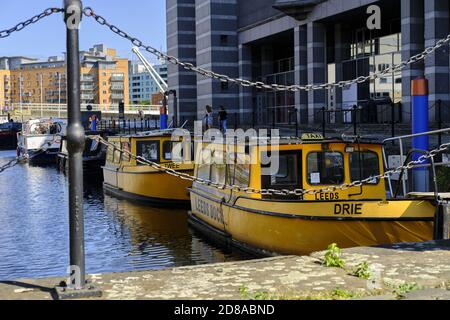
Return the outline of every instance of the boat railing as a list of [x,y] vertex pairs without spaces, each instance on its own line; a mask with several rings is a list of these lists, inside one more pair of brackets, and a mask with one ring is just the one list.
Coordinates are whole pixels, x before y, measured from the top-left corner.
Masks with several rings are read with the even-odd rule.
[[[439,136],[440,141],[442,134],[446,134],[450,133],[450,128],[438,130],[420,133],[401,136],[385,139],[383,142],[382,154],[385,168],[389,170],[397,168],[391,168],[388,157],[388,153],[386,149],[389,143],[398,144],[400,155],[400,159],[405,162],[405,166],[415,153],[429,154],[428,151],[413,149],[405,153],[406,147],[406,141],[414,138],[426,136]],[[450,162],[443,161],[437,162],[432,156],[431,163],[426,163],[413,166],[411,169],[428,168],[433,170],[433,187],[436,194],[439,192],[436,180],[436,167],[449,166]],[[408,193],[408,180],[404,170],[401,171],[398,182],[402,189],[404,198]],[[394,198],[399,196],[400,190],[399,185],[394,192],[393,179],[391,175],[387,180],[390,193]]]

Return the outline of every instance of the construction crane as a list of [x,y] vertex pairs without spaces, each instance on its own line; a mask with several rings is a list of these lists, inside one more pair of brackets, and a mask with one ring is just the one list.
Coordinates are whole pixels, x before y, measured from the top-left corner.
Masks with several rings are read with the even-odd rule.
[[177,128],[178,122],[177,94],[176,90],[169,90],[168,84],[164,80],[155,69],[142,54],[138,47],[133,47],[132,50],[133,52],[142,63],[145,68],[150,75],[156,83],[160,91],[163,95],[163,109],[161,112],[161,128],[165,127],[167,128],[168,101],[169,96],[173,94],[174,100],[174,104],[173,108],[174,114],[174,121],[173,126]]

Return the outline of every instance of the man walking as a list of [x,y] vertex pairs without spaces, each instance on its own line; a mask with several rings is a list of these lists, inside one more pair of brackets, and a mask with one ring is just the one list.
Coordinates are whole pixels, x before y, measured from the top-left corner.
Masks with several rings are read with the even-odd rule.
[[224,107],[225,106],[220,106],[219,117],[220,130],[224,133],[226,133],[227,129],[227,113]]

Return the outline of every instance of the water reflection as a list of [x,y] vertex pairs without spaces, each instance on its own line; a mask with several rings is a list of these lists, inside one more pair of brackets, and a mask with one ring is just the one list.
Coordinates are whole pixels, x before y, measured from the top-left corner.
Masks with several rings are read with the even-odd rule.
[[[117,199],[103,194],[100,180],[87,178],[85,188],[85,219],[87,272],[92,273],[132,271],[133,270],[155,270],[170,267],[239,260],[247,257],[224,251],[205,242],[189,231],[186,211],[157,209]],[[20,278],[57,276],[65,275],[68,262],[68,223],[67,178],[52,167],[34,167],[26,165],[19,165],[0,174],[0,280],[8,280]],[[0,165],[15,155],[13,152],[0,152]]]

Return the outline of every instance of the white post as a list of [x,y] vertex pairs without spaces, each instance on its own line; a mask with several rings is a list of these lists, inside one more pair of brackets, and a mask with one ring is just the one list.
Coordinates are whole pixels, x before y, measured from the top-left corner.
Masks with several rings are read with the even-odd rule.
[[41,118],[43,118],[43,75],[41,72],[40,77],[40,94],[41,110]]
[[61,73],[58,72],[58,117],[61,118]]
[[19,79],[19,104],[21,113],[23,116],[22,98],[23,100],[22,96],[23,92],[22,84],[23,86],[22,81],[22,75],[20,72]]

